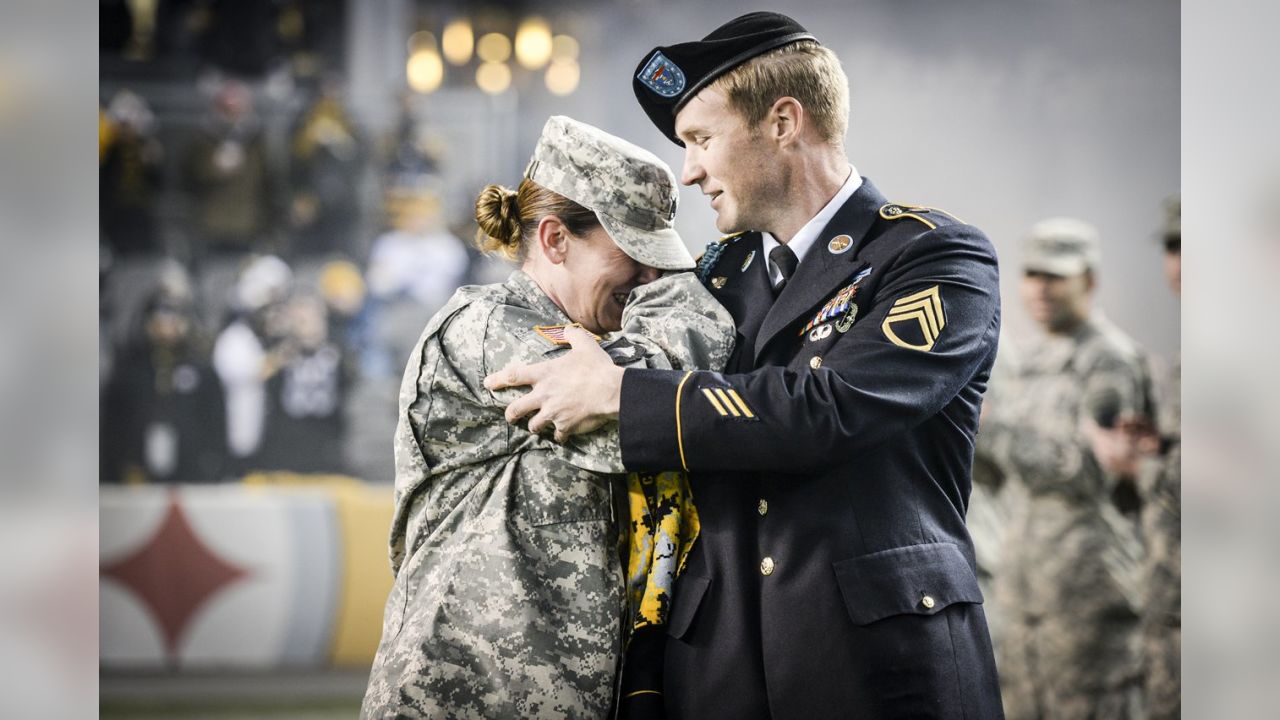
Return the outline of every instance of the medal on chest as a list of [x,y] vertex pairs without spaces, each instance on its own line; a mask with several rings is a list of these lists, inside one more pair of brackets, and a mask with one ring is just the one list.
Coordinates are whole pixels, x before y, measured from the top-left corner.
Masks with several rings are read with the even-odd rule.
[[854,300],[858,292],[861,281],[869,275],[873,268],[867,267],[856,275],[850,283],[835,293],[802,329],[798,335],[803,336],[808,334],[810,340],[820,340],[830,335],[833,329],[841,333],[847,332],[852,326],[857,317],[858,307]]

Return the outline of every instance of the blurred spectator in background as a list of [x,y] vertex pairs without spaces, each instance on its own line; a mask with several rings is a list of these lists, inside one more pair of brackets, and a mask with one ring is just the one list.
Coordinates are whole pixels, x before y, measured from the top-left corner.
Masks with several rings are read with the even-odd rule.
[[317,286],[327,308],[329,331],[329,337],[341,346],[345,355],[354,360],[360,360],[371,342],[368,326],[366,307],[366,287],[364,279],[356,265],[348,260],[332,260],[321,266],[317,279]]
[[268,252],[274,249],[276,181],[273,177],[263,133],[253,110],[253,98],[250,89],[240,81],[230,80],[223,83],[214,96],[209,116],[190,141],[182,165],[182,179],[189,198],[196,246],[193,253],[198,263],[210,255],[229,254],[237,256],[250,252]]
[[245,76],[261,76],[281,54],[277,22],[283,2],[257,2],[242,0],[205,0],[202,4],[208,9],[203,16],[205,24],[202,40],[204,59],[229,72]]
[[1058,718],[1141,718],[1141,671],[1138,647],[1141,548],[1133,499],[1141,436],[1153,419],[1153,402],[1144,356],[1135,343],[1092,308],[1101,250],[1096,229],[1082,221],[1062,218],[1044,221],[1032,228],[1024,254],[1023,298],[1030,315],[1046,335],[1024,355],[1015,390],[991,408],[982,426],[997,458],[1013,470],[1006,480],[1023,483],[1026,501],[1013,506],[1000,571],[994,582],[1002,627],[1001,678],[1006,711],[1010,720]]
[[426,322],[445,303],[467,274],[469,256],[462,241],[448,230],[440,194],[430,189],[413,190],[405,188],[390,192],[388,200],[389,219],[393,227],[373,241],[367,274],[378,342],[385,349],[386,359],[366,369],[377,376],[392,377],[399,373]]
[[299,294],[288,300],[285,311],[286,337],[266,354],[264,373],[267,380],[267,414],[262,448],[256,466],[261,469],[322,473],[343,473],[344,404],[350,373],[342,348],[329,337],[328,312],[324,299],[312,294]]
[[122,52],[132,33],[132,14],[127,0],[99,0],[99,24],[100,52],[105,53],[109,52],[118,53]]
[[223,385],[226,401],[226,429],[231,471],[237,476],[255,468],[262,442],[267,414],[266,382],[268,353],[285,335],[284,303],[291,289],[293,271],[275,255],[253,258],[242,270],[235,288],[233,316],[215,340],[213,352],[213,365]]
[[437,144],[428,125],[417,120],[412,109],[412,95],[406,92],[400,99],[400,109],[395,128],[381,140],[381,154],[384,158],[384,182],[389,189],[418,187],[422,178],[438,178],[440,173]]
[[[1181,717],[1180,649],[1181,645],[1181,354],[1176,353],[1165,380],[1160,385],[1159,442],[1154,456],[1145,464],[1141,478],[1141,489],[1145,501],[1142,510],[1142,526],[1147,552],[1144,576],[1146,594],[1143,605],[1143,647],[1146,664],[1146,688],[1149,718],[1153,720],[1169,720]],[[1168,200],[1162,238],[1164,249],[1164,267],[1170,287],[1176,296],[1181,297],[1181,254],[1180,198],[1175,197]]]
[[358,213],[358,181],[363,165],[362,150],[356,128],[343,106],[338,82],[331,80],[325,83],[319,97],[303,115],[292,136],[291,159],[292,198],[290,212],[293,235],[291,246],[294,256],[308,256],[335,253],[354,255]]
[[351,392],[351,421],[347,442],[349,460],[358,475],[370,481],[391,482],[394,472],[391,453],[386,452],[385,438],[395,431],[398,386],[394,379],[399,376],[427,320],[437,311],[466,277],[470,256],[460,240],[448,230],[439,193],[425,186],[432,178],[415,176],[416,186],[408,183],[388,188],[386,206],[390,228],[373,242],[366,276],[369,294],[368,305],[358,326],[364,341],[360,358],[362,372]]
[[343,438],[344,467],[350,473],[367,480],[390,481],[393,468],[385,444],[385,437],[377,434],[394,422],[394,383],[384,378],[373,379],[363,367],[385,361],[384,352],[377,345],[373,333],[371,303],[366,303],[366,285],[357,267],[347,260],[328,261],[321,269],[317,283],[328,309],[330,338],[341,347],[348,366],[354,368],[348,389],[344,394],[345,434]]
[[213,482],[221,479],[225,455],[224,400],[221,387],[209,364],[207,343],[201,337],[190,294],[174,293],[171,288],[160,287],[147,301],[137,333],[121,352],[103,398],[100,457],[107,482]]
[[207,0],[160,0],[155,9],[155,39],[157,59],[170,65],[193,66],[198,62],[198,55],[202,49],[204,37],[212,22],[212,4]]
[[100,144],[99,217],[106,244],[116,256],[158,253],[161,249],[155,223],[155,205],[161,186],[162,147],[154,135],[154,117],[147,103],[136,94],[127,90],[120,90],[112,97],[104,115],[106,142]]

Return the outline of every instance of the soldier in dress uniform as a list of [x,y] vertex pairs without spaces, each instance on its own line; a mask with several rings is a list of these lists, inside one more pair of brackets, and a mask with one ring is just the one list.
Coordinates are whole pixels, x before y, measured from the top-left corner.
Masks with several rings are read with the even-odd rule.
[[670,169],[650,153],[583,123],[559,115],[548,120],[518,192],[491,184],[477,199],[480,247],[521,261],[507,283],[461,288],[427,325],[404,373],[395,441],[396,479],[389,555],[396,578],[387,603],[382,637],[361,711],[364,718],[607,718],[617,706],[625,630],[665,624],[672,576],[697,527],[680,474],[626,478],[620,463],[616,425],[562,444],[504,422],[503,410],[517,392],[491,392],[481,384],[489,368],[553,357],[567,350],[566,328],[575,322],[586,329],[580,338],[624,366],[675,368],[723,366],[733,345],[732,320],[689,272],[659,277],[659,269],[692,268],[693,260],[672,225],[678,192]]
[[1030,720],[1134,718],[1142,717],[1138,641],[1142,551],[1138,533],[1136,481],[1143,438],[1153,418],[1153,401],[1145,357],[1136,344],[1092,307],[1100,256],[1098,232],[1091,225],[1073,218],[1054,218],[1033,226],[1024,250],[1023,298],[1031,316],[1045,334],[1024,353],[1014,392],[983,420],[984,443],[1012,469],[1009,482],[1021,484],[1022,502],[1015,504],[1006,531],[1006,547],[995,587],[1002,626],[1000,655],[1005,704],[1010,717]]
[[641,59],[632,83],[640,104],[662,133],[686,149],[681,181],[709,195],[723,239],[708,246],[697,274],[735,318],[738,342],[726,372],[619,369],[586,345],[553,362],[508,368],[487,378],[489,387],[533,386],[506,410],[509,421],[528,416],[532,428],[554,427],[558,438],[618,418],[622,461],[628,469],[688,468],[703,529],[676,588],[665,652],[664,707],[670,718],[1001,718],[1001,699],[965,516],[979,406],[996,353],[1000,324],[997,262],[992,245],[980,230],[932,207],[891,202],[846,159],[848,81],[835,55],[790,17],[762,11],[738,17],[698,41],[658,47]]

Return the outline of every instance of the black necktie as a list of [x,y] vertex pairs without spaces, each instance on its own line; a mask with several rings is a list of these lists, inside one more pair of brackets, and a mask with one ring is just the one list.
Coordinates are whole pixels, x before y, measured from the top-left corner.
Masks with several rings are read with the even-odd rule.
[[797,268],[799,261],[794,252],[786,245],[781,244],[770,251],[769,258],[779,269],[783,279],[774,289],[775,297],[780,294]]

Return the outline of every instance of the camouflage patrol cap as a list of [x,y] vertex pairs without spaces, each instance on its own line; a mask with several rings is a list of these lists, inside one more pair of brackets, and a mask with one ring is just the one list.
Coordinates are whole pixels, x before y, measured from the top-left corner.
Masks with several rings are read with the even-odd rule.
[[678,199],[675,177],[670,168],[652,153],[592,126],[564,116],[552,116],[545,125],[525,174],[526,178],[595,212],[606,232],[627,255],[641,264],[664,270],[691,269],[696,264],[673,225]]
[[1065,277],[1078,275],[1088,270],[1097,268],[1101,258],[1099,236],[1095,227],[1088,223],[1074,218],[1055,218],[1042,221],[1033,226],[1027,239],[1024,251],[1023,265],[1026,270],[1046,273]]

